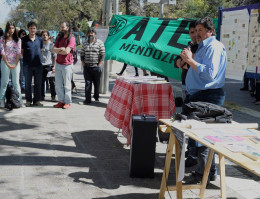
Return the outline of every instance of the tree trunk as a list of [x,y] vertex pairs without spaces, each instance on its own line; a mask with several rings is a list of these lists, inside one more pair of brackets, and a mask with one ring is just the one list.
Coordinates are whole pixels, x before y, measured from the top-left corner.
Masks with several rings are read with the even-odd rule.
[[126,0],[126,13],[127,15],[142,16],[144,15],[144,12],[140,4],[140,0]]
[[79,32],[79,26],[77,18],[76,20],[75,18],[72,22],[72,30],[75,32]]

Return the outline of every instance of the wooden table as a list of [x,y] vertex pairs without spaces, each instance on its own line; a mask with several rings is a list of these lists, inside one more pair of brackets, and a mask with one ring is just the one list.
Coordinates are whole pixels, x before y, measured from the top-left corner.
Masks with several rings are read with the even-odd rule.
[[[219,157],[219,168],[220,180],[221,198],[226,198],[226,193],[225,170],[225,158],[229,159],[240,166],[253,173],[260,176],[260,162],[255,161],[251,159],[240,153],[235,153],[227,149],[223,146],[219,144],[214,145],[192,133],[192,129],[177,127],[175,125],[175,128],[185,133],[185,135],[199,142],[210,149],[204,173],[201,184],[191,185],[182,185],[182,181],[177,182],[179,169],[180,157],[180,145],[174,135],[171,126],[173,125],[173,121],[169,119],[161,119],[160,121],[166,125],[160,125],[160,129],[164,132],[170,133],[170,136],[168,146],[168,150],[166,154],[165,165],[162,178],[160,190],[159,199],[164,199],[164,196],[166,188],[167,187],[169,191],[177,191],[177,198],[182,199],[182,190],[193,189],[200,189],[200,197],[203,198],[205,191],[208,177],[214,152],[218,153]],[[175,144],[175,158],[176,180],[176,186],[166,186],[166,183],[168,178],[173,150]],[[253,142],[251,142],[252,146],[260,150],[259,146]],[[260,132],[255,130],[259,135]]]

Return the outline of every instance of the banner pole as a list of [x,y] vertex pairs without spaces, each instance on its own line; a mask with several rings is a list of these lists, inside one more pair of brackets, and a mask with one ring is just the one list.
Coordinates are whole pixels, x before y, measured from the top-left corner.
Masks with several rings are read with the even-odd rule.
[[163,0],[160,0],[160,18],[163,18],[164,7]]
[[[104,60],[103,68],[101,76],[100,85],[100,93],[105,94],[108,92],[109,88],[109,73],[111,65],[111,61],[109,60],[105,61]],[[103,5],[105,12],[105,16],[102,21],[103,25],[108,26],[110,21],[110,19],[112,15],[112,0],[105,0],[103,1]]]

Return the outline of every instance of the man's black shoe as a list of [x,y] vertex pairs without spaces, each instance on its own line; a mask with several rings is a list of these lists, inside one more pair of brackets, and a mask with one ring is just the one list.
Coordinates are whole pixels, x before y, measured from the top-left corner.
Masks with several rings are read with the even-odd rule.
[[188,157],[185,161],[185,167],[191,167],[197,164],[197,159],[195,159],[190,156],[188,156]]
[[91,101],[89,102],[85,100],[82,102],[77,102],[81,105],[87,105],[91,104]]
[[257,100],[253,103],[256,105],[260,105],[260,100]]
[[215,175],[209,175],[210,182],[211,181],[216,181],[217,177],[216,173]]
[[[192,172],[192,176],[196,179],[197,182],[201,182],[203,177],[202,175],[197,173],[198,172]],[[207,184],[211,183],[209,182],[212,181],[216,181],[217,177],[217,175],[216,174],[212,175],[210,173],[207,181]]]
[[249,90],[248,89],[248,87],[243,87],[241,88],[240,89],[240,90],[245,91]]
[[96,100],[94,101],[99,102],[99,99],[97,98],[94,99]]
[[254,93],[254,90],[249,90],[250,93]]

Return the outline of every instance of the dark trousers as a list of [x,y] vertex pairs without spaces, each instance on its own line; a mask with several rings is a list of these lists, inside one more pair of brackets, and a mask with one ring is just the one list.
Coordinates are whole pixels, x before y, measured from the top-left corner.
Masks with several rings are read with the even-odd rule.
[[247,78],[244,73],[244,79],[243,77],[244,84],[244,88],[249,88],[249,84],[250,85],[250,89],[253,91],[255,91],[255,87],[256,81],[254,78]]
[[198,158],[197,157],[197,146],[196,141],[191,138],[190,139],[189,137],[188,142],[187,148],[189,153],[187,154],[190,156],[194,159]]
[[[123,67],[120,73],[120,74],[124,74],[123,73],[125,70],[127,66],[127,65],[128,64],[124,63]],[[135,75],[138,76],[139,76],[138,69],[137,67],[133,67],[135,68]]]
[[24,91],[25,87],[25,78],[23,66],[23,59],[20,59],[20,85],[21,89],[23,89]]
[[[25,83],[25,95],[26,101],[35,103],[41,100],[41,92],[42,76],[43,70],[42,66],[31,67],[27,65],[24,64]],[[32,98],[32,88],[31,90],[32,78],[34,75],[34,98]]]
[[256,87],[255,96],[257,101],[260,100],[260,79],[259,79],[257,80],[256,81]]
[[[203,91],[200,91],[192,95],[187,95],[186,100],[185,98],[184,104],[186,104],[190,102],[196,102],[200,101],[203,102],[207,102],[221,106],[223,106],[225,98],[225,93],[223,89],[221,88],[217,89],[211,89]],[[198,143],[193,140],[194,141],[190,141],[192,145],[192,147],[196,146],[196,152],[198,155],[198,167],[196,171],[198,173],[202,175],[203,175],[208,156],[209,152],[209,148],[206,147]],[[214,154],[210,171],[210,175],[215,175],[216,173],[215,155]]]
[[101,72],[102,72],[101,68],[97,66],[98,67],[91,67],[85,66],[83,71],[84,75],[85,83],[85,94],[86,102],[90,103],[91,101],[91,96],[92,86],[92,82],[94,85],[94,97],[95,99],[99,99],[99,90],[100,82]]
[[46,80],[48,80],[50,87],[51,95],[53,98],[56,94],[55,87],[55,77],[50,77],[48,78],[46,77],[48,72],[51,71],[52,71],[53,66],[49,65],[44,65],[43,68],[41,89],[41,96],[44,97],[45,97],[45,92],[44,87],[45,89],[45,84]]

